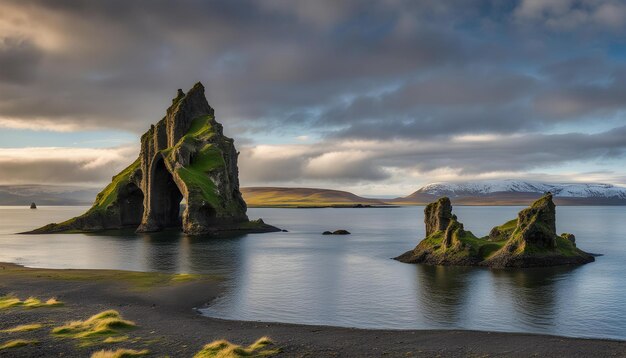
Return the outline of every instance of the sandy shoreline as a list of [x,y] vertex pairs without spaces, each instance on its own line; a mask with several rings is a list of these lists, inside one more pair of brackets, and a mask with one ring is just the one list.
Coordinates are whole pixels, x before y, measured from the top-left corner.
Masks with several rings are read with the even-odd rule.
[[[278,356],[293,357],[482,357],[512,356],[523,357],[533,356],[568,357],[626,357],[626,341],[568,338],[542,335],[451,330],[369,330],[335,327],[221,320],[201,316],[192,310],[211,301],[221,293],[219,279],[214,277],[197,277],[179,282],[170,281],[166,274],[152,280],[149,274],[102,270],[66,270],[28,269],[17,265],[0,263],[0,296],[13,293],[22,298],[32,296],[43,298],[55,297],[64,302],[64,307],[52,308],[25,309],[15,308],[0,310],[0,330],[28,323],[43,323],[48,327],[34,332],[14,333],[0,333],[0,343],[17,338],[38,340],[40,344],[0,351],[0,356],[38,357],[47,356],[84,357],[97,350],[118,348],[149,349],[152,356],[192,357],[205,343],[224,338],[238,344],[248,345],[261,336],[269,336],[283,350]],[[139,327],[128,334],[136,339],[134,343],[128,342],[101,344],[80,348],[76,342],[50,337],[50,328],[72,320],[81,320],[107,309],[117,309],[125,318],[135,321]]]

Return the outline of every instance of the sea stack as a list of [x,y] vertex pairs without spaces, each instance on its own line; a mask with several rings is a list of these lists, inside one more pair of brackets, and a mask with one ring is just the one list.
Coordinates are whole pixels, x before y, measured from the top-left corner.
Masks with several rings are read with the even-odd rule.
[[[203,234],[224,231],[266,232],[279,230],[260,221],[249,221],[246,213],[247,207],[240,193],[237,162],[238,156],[233,140],[224,135],[222,125],[216,121],[214,111],[205,98],[204,85],[198,83],[186,93],[179,89],[164,117],[141,136],[141,150],[138,158],[128,167],[112,178],[112,182],[98,195],[91,209],[82,215],[59,224],[49,224],[30,233],[47,233],[67,231],[93,231],[131,227],[140,232],[150,232],[178,226],[187,234]],[[182,198],[186,200],[186,208],[181,216],[179,212]]]
[[30,205],[30,209],[37,209],[37,207],[35,203],[36,202],[32,202]]
[[479,239],[469,231],[465,231],[462,225],[452,213],[452,207],[448,198],[441,198],[425,207],[426,238],[421,241],[416,248],[396,258],[397,260],[408,263],[420,263],[438,265],[482,266],[497,267],[534,267],[564,265],[578,265],[595,261],[593,256],[577,248],[574,235],[570,234],[556,235],[556,208],[553,202],[551,193],[547,193],[529,207],[519,212],[518,218],[493,228],[488,236]]

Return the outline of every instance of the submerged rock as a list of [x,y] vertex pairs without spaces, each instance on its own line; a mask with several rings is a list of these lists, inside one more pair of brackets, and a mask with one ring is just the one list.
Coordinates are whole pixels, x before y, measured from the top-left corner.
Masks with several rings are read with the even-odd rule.
[[396,258],[397,260],[408,263],[423,263],[437,265],[453,265],[503,267],[527,267],[582,264],[594,261],[593,256],[577,248],[573,234],[556,235],[555,208],[551,193],[547,194],[519,213],[518,218],[493,228],[488,236],[479,239],[468,231],[463,230],[463,226],[452,213],[448,198],[442,198],[426,207],[425,212],[426,238],[420,242],[416,248]]
[[[237,162],[238,155],[232,139],[225,136],[221,124],[215,120],[214,111],[205,98],[203,84],[197,83],[187,94],[179,90],[164,118],[151,127],[141,138],[141,150],[138,159],[113,178],[111,184],[98,194],[92,208],[84,214],[59,224],[50,224],[34,231],[33,233],[59,232],[68,230],[91,231],[129,227],[136,227],[139,232],[158,231],[168,227],[181,226],[184,232],[190,234],[202,234],[223,231],[239,230],[249,232],[278,231],[275,227],[265,224],[262,220],[249,221],[246,213],[247,207],[240,193]],[[180,202],[184,199],[186,203],[185,211],[179,216]]]
[[348,235],[352,234],[348,231],[343,229],[339,229],[332,232],[330,231],[325,231],[321,234],[324,235]]

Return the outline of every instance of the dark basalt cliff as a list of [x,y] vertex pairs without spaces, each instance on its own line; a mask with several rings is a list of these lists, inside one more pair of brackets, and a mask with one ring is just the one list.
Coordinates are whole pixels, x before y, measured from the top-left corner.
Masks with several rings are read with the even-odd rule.
[[594,261],[594,257],[576,247],[574,235],[570,234],[557,235],[555,223],[555,206],[552,200],[552,195],[548,193],[518,214],[518,218],[493,228],[488,236],[479,239],[469,231],[465,231],[462,225],[452,213],[452,207],[447,197],[441,198],[425,207],[426,238],[421,241],[416,248],[396,258],[397,260],[408,263],[422,263],[436,265],[484,266],[495,267],[530,267],[585,264]]
[[[92,208],[83,215],[58,224],[49,224],[30,233],[47,233],[67,231],[94,231],[132,227],[136,227],[139,232],[157,231],[169,227],[181,226],[184,232],[190,234],[202,234],[223,231],[238,231],[257,232],[276,231],[277,229],[260,221],[249,221],[246,212],[247,208],[239,190],[237,159],[238,155],[231,138],[224,136],[222,125],[215,120],[214,111],[206,101],[203,84],[197,83],[187,94],[179,90],[164,118],[150,128],[141,138],[141,150],[138,158],[128,167],[113,178],[111,183],[97,196]],[[181,199],[187,203],[183,214],[179,215]]]

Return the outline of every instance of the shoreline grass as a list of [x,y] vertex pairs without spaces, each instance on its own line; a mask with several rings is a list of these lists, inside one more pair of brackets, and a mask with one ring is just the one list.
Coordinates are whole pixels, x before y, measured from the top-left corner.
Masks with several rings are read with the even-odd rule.
[[232,343],[226,340],[218,340],[205,345],[202,350],[196,353],[192,358],[228,358],[251,357],[267,357],[280,353],[280,348],[269,348],[274,345],[273,341],[267,337],[262,337],[247,347],[243,347]]
[[151,352],[145,349],[143,350],[126,349],[122,348],[123,349],[111,350],[102,350],[92,353],[91,358],[125,358],[138,357],[147,355]]
[[8,333],[27,332],[37,330],[42,328],[44,326],[41,324],[36,323],[34,324],[29,324],[19,325],[12,328],[1,330],[0,331],[0,332],[4,333]]
[[52,335],[60,338],[83,339],[89,339],[121,335],[122,331],[137,327],[134,322],[123,319],[117,310],[107,310],[94,315],[83,321],[74,321],[70,322],[65,325],[53,328]]
[[[191,282],[210,281],[220,281],[223,279],[216,275],[198,274],[182,273],[176,274],[157,272],[148,272],[113,270],[85,269],[62,269],[30,268],[10,263],[0,263],[0,279],[3,275],[12,276],[20,276],[26,278],[43,278],[55,280],[70,281],[80,281],[121,283],[127,285],[132,289],[138,291],[146,291],[154,288],[163,287],[167,287]],[[0,296],[0,310],[7,303],[2,301]]]
[[3,309],[15,308],[19,307],[29,309],[45,307],[58,307],[63,305],[63,303],[55,298],[51,298],[45,301],[41,301],[41,300],[35,297],[30,297],[23,301],[13,294],[8,294],[10,295],[0,296],[0,310]]
[[11,340],[4,343],[0,345],[0,351],[8,349],[23,347],[28,345],[32,345],[40,343],[39,342],[35,340],[14,339],[16,340]]

